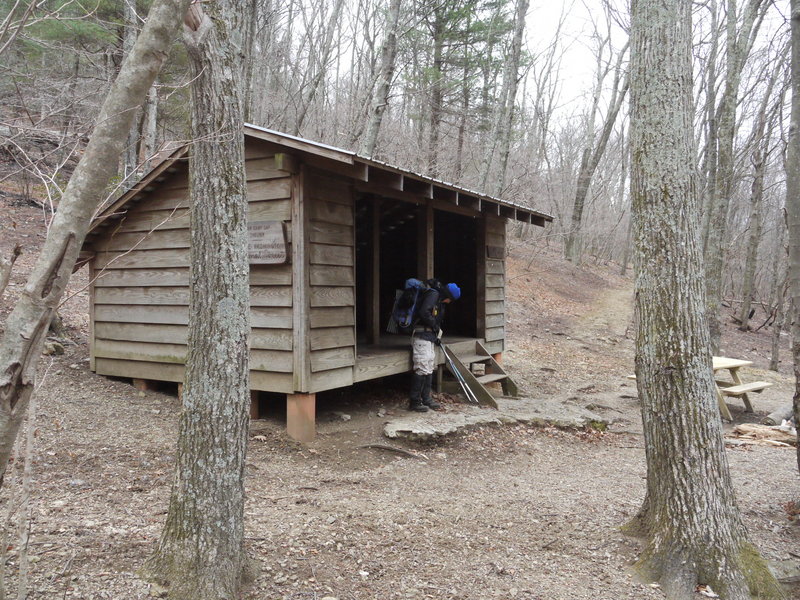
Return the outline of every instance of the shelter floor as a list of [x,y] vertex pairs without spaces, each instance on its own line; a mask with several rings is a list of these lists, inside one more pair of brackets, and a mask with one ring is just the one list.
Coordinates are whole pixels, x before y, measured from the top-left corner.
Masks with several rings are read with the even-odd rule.
[[[411,356],[411,340],[409,335],[382,335],[378,344],[369,344],[360,340],[357,345],[356,367],[354,381],[359,382],[412,371]],[[445,335],[441,341],[456,352],[474,352],[475,343],[481,339],[470,337]],[[436,358],[436,365],[443,364],[444,360],[443,354],[437,349]]]

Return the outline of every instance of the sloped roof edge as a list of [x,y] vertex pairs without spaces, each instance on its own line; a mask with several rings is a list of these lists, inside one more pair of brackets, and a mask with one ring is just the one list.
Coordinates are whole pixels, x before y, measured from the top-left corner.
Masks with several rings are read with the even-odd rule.
[[[354,152],[250,124],[245,122],[244,130],[245,135],[283,146],[289,149],[350,165],[360,163],[370,167],[412,178],[421,182],[463,194],[481,201],[537,217],[541,221],[552,222],[553,217],[521,204],[507,201],[417,173],[372,158],[361,156]],[[116,200],[101,208],[93,219],[90,233],[102,225],[108,218],[117,213],[148,188],[159,181],[175,163],[188,157],[190,143],[185,143],[173,149],[158,162],[134,185]]]

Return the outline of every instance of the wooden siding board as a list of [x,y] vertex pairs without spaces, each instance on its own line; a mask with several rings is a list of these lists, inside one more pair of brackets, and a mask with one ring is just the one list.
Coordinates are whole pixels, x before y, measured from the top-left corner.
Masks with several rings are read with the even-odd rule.
[[355,352],[353,347],[341,347],[324,350],[311,351],[311,367],[312,373],[316,373],[324,371],[328,371],[342,367],[352,367],[355,363]]
[[505,283],[504,275],[500,274],[487,274],[485,283],[487,288],[490,287],[504,287]]
[[[189,229],[190,225],[190,214],[188,208],[181,208],[161,210],[146,210],[138,207],[122,218],[117,231],[124,232],[133,232],[157,230]],[[287,198],[278,200],[258,201],[251,201],[248,206],[248,220],[253,221],[265,220],[282,221],[289,221],[291,217],[291,202]]]
[[[189,266],[154,269],[145,268],[121,269],[107,269],[97,273],[96,287],[159,287],[188,286],[190,282],[190,271]],[[250,272],[250,286],[263,285],[291,285],[292,279],[291,265],[251,265]]]
[[345,266],[352,267],[354,264],[354,254],[352,246],[338,246],[315,244],[311,244],[310,251],[310,264],[317,265]]
[[496,327],[494,328],[487,328],[485,339],[490,342],[504,339],[504,327]]
[[348,305],[343,307],[312,307],[310,313],[310,325],[312,329],[322,327],[343,326],[355,324],[355,320],[353,308]]
[[[186,325],[179,325],[109,322],[95,321],[95,337],[99,339],[123,341],[158,343],[185,345],[188,340],[188,329]],[[251,348],[256,349],[283,350],[290,351],[292,347],[292,339],[291,330],[253,328],[251,332],[250,341]]]
[[353,327],[333,327],[312,329],[310,333],[310,346],[311,350],[317,350],[341,347],[355,346],[355,335]]
[[[189,306],[189,287],[167,287],[109,287],[97,288],[96,304],[145,305],[156,305]],[[250,286],[250,305],[254,307],[271,307],[292,306],[292,286]]]
[[[113,322],[165,324],[186,325],[188,321],[188,307],[182,306],[119,305],[96,305],[96,321]],[[252,327],[263,328],[292,329],[292,312],[290,308],[282,307],[252,307],[250,320]]]
[[350,287],[324,287],[316,286],[311,288],[310,293],[310,297],[311,307],[325,307],[340,306],[353,307],[355,304],[355,297],[354,288]]
[[317,200],[309,204],[309,215],[312,222],[319,221],[341,225],[353,226],[353,209],[352,204],[347,205],[324,201]]
[[344,367],[336,369],[317,372],[311,374],[309,392],[313,393],[352,385],[354,381],[353,374],[353,367]]
[[486,288],[485,293],[485,301],[501,301],[505,299],[504,288],[500,287],[495,288]]
[[312,265],[310,269],[310,284],[313,286],[350,286],[355,285],[355,280],[354,269],[350,266]]
[[[185,364],[189,347],[184,344],[171,344],[97,339],[96,344],[96,357],[101,358],[109,358],[121,360],[132,360],[146,362]],[[250,362],[251,370],[275,372],[292,372],[292,352],[277,350],[250,349]]]
[[352,245],[353,241],[353,226],[333,223],[321,221],[310,222],[309,238],[312,243],[316,243],[336,245]]
[[504,301],[492,301],[486,303],[486,312],[487,316],[493,314],[504,314]]

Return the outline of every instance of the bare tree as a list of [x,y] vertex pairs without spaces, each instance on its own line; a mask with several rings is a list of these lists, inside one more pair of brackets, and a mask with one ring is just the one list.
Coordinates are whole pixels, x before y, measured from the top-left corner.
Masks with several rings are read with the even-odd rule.
[[769,4],[763,0],[748,0],[741,14],[741,24],[736,0],[728,0],[726,47],[726,74],[723,93],[716,110],[717,140],[709,142],[717,144],[717,164],[715,169],[712,200],[709,209],[709,227],[704,251],[705,255],[707,287],[707,312],[710,328],[712,350],[718,350],[721,336],[720,313],[723,275],[726,256],[726,235],[729,211],[734,183],[734,145],[736,126],[736,113],[742,72]]
[[705,303],[696,178],[692,132],[691,0],[638,0],[632,4],[631,41],[631,150],[635,259],[636,374],[641,402],[647,465],[647,489],[642,509],[626,530],[643,536],[648,544],[636,567],[644,576],[660,582],[667,599],[691,598],[698,583],[706,583],[725,600],[750,600],[750,590],[759,598],[781,598],[781,589],[747,535],[736,503],[725,451],[712,371],[708,328],[703,316]]
[[759,246],[762,235],[762,208],[764,193],[764,185],[769,157],[772,149],[772,132],[776,127],[783,103],[785,88],[774,98],[772,93],[783,70],[788,49],[788,44],[786,50],[779,54],[767,78],[767,83],[762,100],[755,118],[755,123],[751,137],[754,148],[751,158],[753,170],[753,179],[751,187],[750,202],[749,234],[742,288],[742,302],[739,314],[739,329],[746,332],[749,328],[749,320],[752,305]]
[[214,3],[192,5],[185,35],[192,68],[192,133],[194,142],[190,159],[191,233],[191,259],[190,312],[188,328],[188,351],[174,480],[167,518],[157,550],[145,567],[150,577],[168,586],[170,599],[236,599],[244,561],[244,471],[249,422],[249,274],[247,252],[247,190],[244,166],[244,141],[238,56],[230,40],[229,25],[237,23],[237,1],[220,0]]
[[[791,118],[787,150],[786,169],[786,215],[789,238],[789,264],[788,269],[791,318],[792,354],[796,384],[793,400],[793,410],[795,422],[800,424],[800,0],[791,0]],[[800,471],[800,443],[797,447],[797,464]]]
[[397,52],[397,38],[401,0],[392,0],[389,9],[386,28],[386,38],[383,43],[381,51],[381,64],[378,76],[377,88],[370,109],[367,130],[361,145],[360,154],[370,157],[374,155],[377,142],[378,135],[385,111],[388,105],[392,80],[394,75]]
[[5,471],[12,447],[33,391],[36,369],[47,329],[68,281],[95,210],[104,197],[106,188],[117,171],[117,165],[134,112],[141,103],[164,61],[189,0],[156,0],[151,8],[148,19],[132,51],[123,65],[104,103],[91,138],[61,200],[41,252],[18,301],[6,322],[0,345],[0,482]]
[[[602,158],[616,122],[618,114],[624,102],[629,86],[629,77],[623,63],[628,47],[627,42],[613,61],[613,54],[607,60],[604,56],[604,49],[611,46],[610,31],[605,38],[599,39],[599,47],[597,53],[597,73],[592,105],[589,110],[589,120],[587,130],[587,144],[582,154],[570,224],[565,245],[565,259],[578,264],[582,256],[581,229],[585,204],[593,176]],[[611,72],[613,76],[609,106],[598,138],[596,140],[595,123],[599,112],[604,82]]]

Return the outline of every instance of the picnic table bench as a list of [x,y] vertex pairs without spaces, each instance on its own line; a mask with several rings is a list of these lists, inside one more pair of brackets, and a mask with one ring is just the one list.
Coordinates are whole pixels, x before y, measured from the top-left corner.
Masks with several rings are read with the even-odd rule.
[[[725,396],[740,397],[744,403],[746,412],[753,412],[753,408],[748,396],[750,392],[759,393],[774,384],[764,381],[743,382],[738,371],[743,367],[753,365],[752,361],[731,358],[727,357],[715,356],[712,360],[712,368],[714,373],[720,412],[723,418],[732,421],[732,416],[725,400]],[[719,379],[716,373],[727,371],[731,380]],[[636,379],[635,375],[629,375],[629,379]]]

